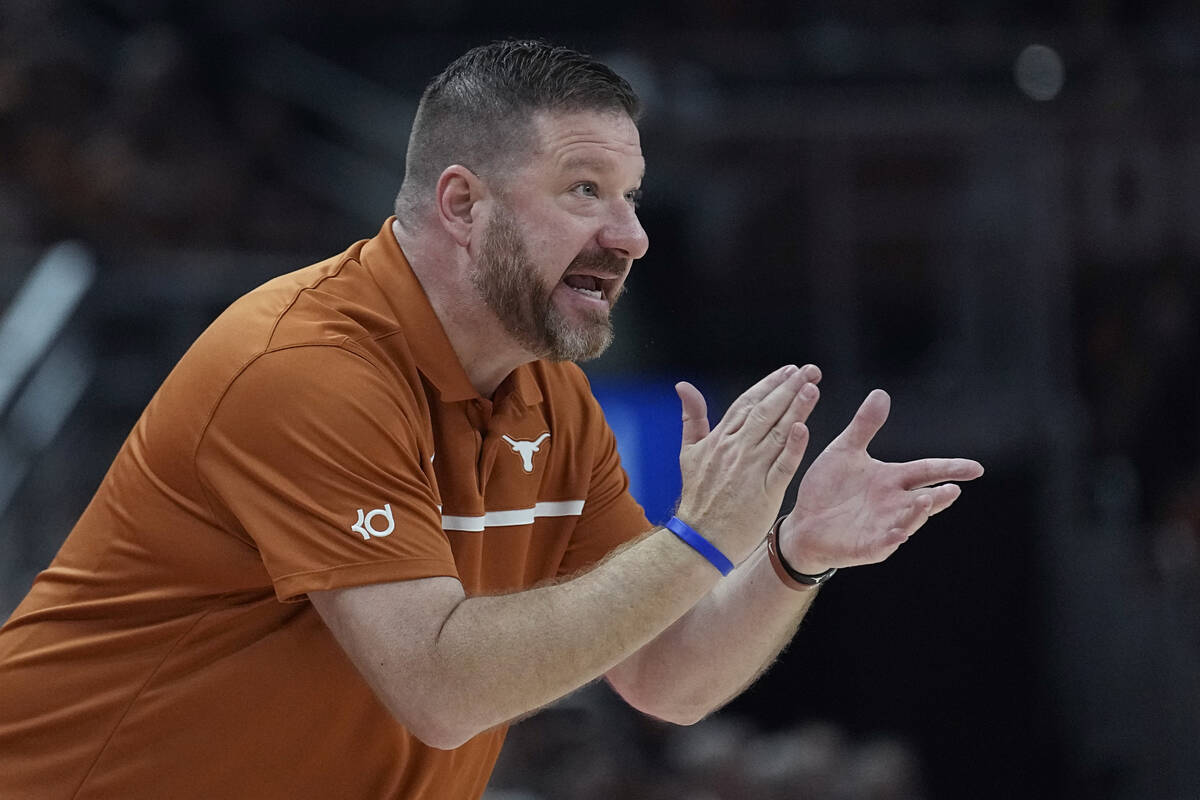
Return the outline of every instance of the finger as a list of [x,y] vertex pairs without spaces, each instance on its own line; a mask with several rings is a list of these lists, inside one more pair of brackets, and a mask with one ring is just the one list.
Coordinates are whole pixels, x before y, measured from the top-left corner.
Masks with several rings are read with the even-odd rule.
[[961,494],[962,490],[957,484],[945,484],[925,490],[930,498],[931,506],[929,512],[930,516],[937,514],[947,509]]
[[[780,450],[785,446],[792,425],[797,422],[806,422],[821,395],[817,386],[822,376],[819,368],[811,364],[801,367],[797,375],[789,378],[759,404],[763,407],[762,420],[767,429],[759,443],[770,438]],[[781,387],[790,388],[799,384],[799,389],[793,396],[790,404],[783,414],[771,421],[773,409],[770,405],[775,394]],[[751,415],[756,413],[755,409],[751,409]]]
[[810,438],[807,426],[801,422],[795,422],[790,427],[786,441],[783,448],[769,470],[767,478],[767,491],[782,491],[790,483],[800,466]]
[[783,450],[787,445],[791,430],[796,423],[804,423],[815,406],[819,397],[819,390],[814,383],[804,383],[793,398],[788,408],[767,431],[758,444],[772,443],[776,450]]
[[798,370],[794,365],[787,365],[777,369],[759,381],[740,395],[729,408],[717,427],[727,433],[734,433],[740,429],[753,408],[793,374]]
[[706,402],[701,392],[693,384],[683,381],[676,384],[675,389],[681,401],[683,429],[682,434],[682,446],[694,444],[708,435],[709,431]]
[[932,513],[933,499],[926,493],[914,493],[905,509],[901,512],[893,526],[888,532],[886,537],[888,545],[905,541],[915,533],[927,520]]
[[961,488],[955,484],[947,484],[912,492],[912,500],[908,508],[902,515],[902,519],[890,533],[903,529],[906,539],[916,533],[930,517],[948,508],[961,494]]
[[[809,384],[803,384],[798,371],[790,373],[788,377],[750,410],[739,432],[751,444],[758,445],[768,439],[777,450],[785,443],[788,430],[793,422],[798,421],[790,416],[796,399]],[[815,385],[810,391],[816,391]]]
[[902,489],[911,490],[946,482],[972,480],[981,476],[985,469],[977,462],[969,459],[955,458],[928,458],[897,464],[897,480]]
[[875,389],[869,393],[847,427],[835,440],[834,444],[852,449],[865,450],[887,419],[890,408],[890,396],[881,389]]
[[815,382],[810,382],[802,386],[794,401],[789,413],[795,419],[792,421],[806,422],[814,409],[820,397],[820,392]]

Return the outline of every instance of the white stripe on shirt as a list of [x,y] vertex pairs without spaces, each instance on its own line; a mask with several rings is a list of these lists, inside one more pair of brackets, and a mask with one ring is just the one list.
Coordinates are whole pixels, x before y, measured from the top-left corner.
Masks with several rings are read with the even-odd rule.
[[480,532],[489,527],[516,526],[534,523],[535,518],[546,517],[580,516],[586,501],[582,500],[539,502],[533,508],[497,511],[488,511],[482,516],[464,516],[442,515],[442,526],[444,530]]

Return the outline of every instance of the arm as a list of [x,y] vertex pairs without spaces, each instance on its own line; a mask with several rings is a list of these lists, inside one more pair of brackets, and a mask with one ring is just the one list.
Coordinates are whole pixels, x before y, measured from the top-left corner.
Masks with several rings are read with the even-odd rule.
[[[574,580],[500,596],[466,597],[457,579],[440,577],[309,593],[314,606],[379,697],[409,730],[431,746],[452,748],[484,730],[534,710],[599,677],[666,629],[712,589],[720,575],[675,535],[660,529],[647,535]],[[692,520],[728,556],[739,561],[756,547],[801,460],[808,433],[802,424],[816,392],[805,389],[816,368],[777,370],[740,397],[708,438],[692,447],[684,478],[695,514]]]
[[[817,458],[800,483],[796,504],[780,528],[780,547],[789,564],[805,574],[818,574],[828,569],[883,561],[932,516],[950,506],[959,495],[959,486],[942,482],[973,479],[983,473],[981,465],[967,459],[925,459],[900,465],[876,461],[865,450],[888,416],[889,399],[883,391],[871,392],[845,431]],[[632,706],[674,722],[692,723],[737,695],[761,674],[793,636],[817,591],[788,589],[775,574],[763,545],[755,552],[683,617],[630,658],[606,674],[610,683]],[[685,407],[684,450],[707,435],[703,399],[689,387],[679,391]]]
[[591,681],[650,640],[709,591],[719,575],[669,532],[659,529],[622,550],[586,574],[569,581],[502,596],[465,597],[461,584],[454,578],[433,578],[310,593],[312,602],[373,689],[401,723],[431,747],[455,748],[477,733],[534,710]]
[[786,587],[773,572],[764,544],[758,548],[699,603],[664,632],[606,674],[609,684],[631,705],[647,714],[678,724],[693,724],[738,695],[759,677],[791,639],[818,590],[795,591]]

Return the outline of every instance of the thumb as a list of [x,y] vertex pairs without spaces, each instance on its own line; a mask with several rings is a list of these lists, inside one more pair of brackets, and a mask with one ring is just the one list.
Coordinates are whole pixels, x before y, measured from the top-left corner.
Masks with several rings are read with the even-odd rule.
[[682,445],[687,446],[696,443],[708,435],[709,431],[706,402],[701,392],[693,385],[685,381],[681,381],[674,386],[681,401],[682,409]]
[[842,444],[850,448],[865,450],[886,421],[890,410],[890,396],[882,390],[876,389],[868,394],[848,426],[838,437]]

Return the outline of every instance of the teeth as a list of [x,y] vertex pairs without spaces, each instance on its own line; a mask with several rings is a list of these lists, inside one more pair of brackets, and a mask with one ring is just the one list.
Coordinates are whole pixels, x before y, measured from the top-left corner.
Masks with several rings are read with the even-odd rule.
[[600,290],[586,289],[587,288],[569,287],[578,292],[594,299],[601,299],[603,295]]

